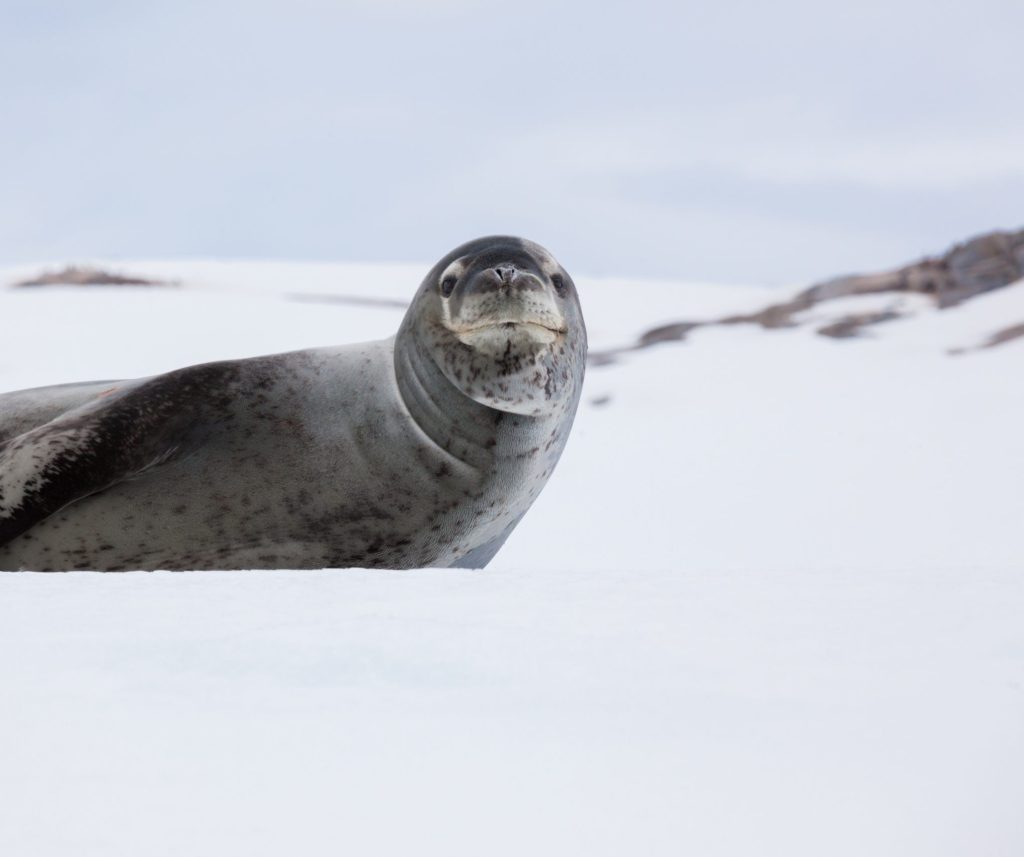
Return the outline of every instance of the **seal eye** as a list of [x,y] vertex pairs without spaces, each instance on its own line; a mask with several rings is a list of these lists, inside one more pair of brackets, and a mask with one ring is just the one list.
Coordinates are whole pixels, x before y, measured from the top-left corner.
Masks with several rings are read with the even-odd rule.
[[453,291],[457,281],[456,277],[450,275],[441,280],[440,286],[440,291],[443,297],[449,297]]
[[566,293],[566,287],[563,276],[558,273],[551,275],[551,281],[558,295],[563,297]]

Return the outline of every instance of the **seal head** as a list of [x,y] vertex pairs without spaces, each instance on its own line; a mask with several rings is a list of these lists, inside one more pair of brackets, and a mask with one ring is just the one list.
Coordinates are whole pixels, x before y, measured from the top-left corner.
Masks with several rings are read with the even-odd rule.
[[398,348],[410,347],[433,362],[462,394],[483,405],[501,411],[529,416],[549,415],[578,393],[586,351],[586,334],[574,282],[560,264],[541,246],[517,237],[495,236],[474,240],[453,250],[436,264],[420,286],[398,335]]

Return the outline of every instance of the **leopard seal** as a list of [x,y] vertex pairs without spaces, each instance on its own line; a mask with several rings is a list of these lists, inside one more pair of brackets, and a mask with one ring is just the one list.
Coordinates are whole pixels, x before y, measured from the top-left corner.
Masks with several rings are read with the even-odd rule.
[[14,392],[0,396],[0,569],[67,570],[322,568],[327,567],[482,567],[491,559],[541,491],[565,446],[580,398],[586,355],[586,331],[574,282],[545,248],[520,238],[492,235],[453,249],[430,270],[416,293],[396,335],[386,340],[197,365],[141,380],[92,382]]

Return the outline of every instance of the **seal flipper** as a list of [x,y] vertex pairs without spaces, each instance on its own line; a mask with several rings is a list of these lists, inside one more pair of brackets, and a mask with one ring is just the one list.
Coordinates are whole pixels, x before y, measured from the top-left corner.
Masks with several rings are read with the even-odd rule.
[[48,517],[75,502],[139,475],[194,447],[202,438],[195,425],[217,397],[209,395],[211,381],[225,382],[237,374],[237,368],[231,362],[192,367],[131,384],[102,399],[92,401],[0,444],[0,548]]
[[[57,385],[0,393],[0,447],[7,441],[85,405],[96,399],[108,396],[127,383],[123,380],[108,380]],[[138,382],[126,382],[133,385]]]

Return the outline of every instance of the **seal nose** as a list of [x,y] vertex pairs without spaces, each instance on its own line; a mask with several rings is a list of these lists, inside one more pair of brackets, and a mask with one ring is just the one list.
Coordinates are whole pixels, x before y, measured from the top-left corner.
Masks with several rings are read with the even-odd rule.
[[511,284],[516,277],[517,271],[515,267],[511,265],[502,265],[500,266],[495,266],[494,270],[501,284]]

